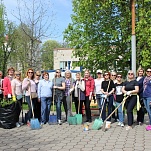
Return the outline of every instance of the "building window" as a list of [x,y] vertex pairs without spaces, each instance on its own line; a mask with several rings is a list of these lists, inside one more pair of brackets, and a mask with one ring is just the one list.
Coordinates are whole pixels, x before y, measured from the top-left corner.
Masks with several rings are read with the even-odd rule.
[[60,69],[65,70],[66,70],[66,69],[68,66],[68,62],[66,61],[60,61]]

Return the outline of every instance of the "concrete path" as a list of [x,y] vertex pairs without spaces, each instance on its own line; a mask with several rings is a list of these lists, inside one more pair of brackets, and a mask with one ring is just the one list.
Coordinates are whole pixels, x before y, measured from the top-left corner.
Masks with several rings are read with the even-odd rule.
[[[67,123],[63,123],[63,125],[51,125],[45,124],[41,129],[37,130],[32,130],[25,125],[18,128],[11,129],[9,130],[0,128],[0,151],[57,151],[151,151],[151,131],[146,131],[145,128],[146,124],[140,126],[136,125],[132,130],[126,131],[124,126],[124,128],[117,126],[117,123],[113,123],[108,131],[104,132],[101,130],[91,130],[93,122],[90,125],[90,131],[83,131],[83,125],[68,125]],[[146,115],[146,121],[148,118]]]

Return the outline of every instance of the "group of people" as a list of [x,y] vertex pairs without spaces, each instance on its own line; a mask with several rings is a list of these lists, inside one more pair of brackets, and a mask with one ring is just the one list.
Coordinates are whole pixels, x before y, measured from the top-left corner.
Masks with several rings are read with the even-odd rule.
[[[64,76],[61,75],[61,70],[59,69],[55,70],[55,75],[53,79],[49,81],[49,73],[45,72],[42,73],[38,71],[36,72],[32,69],[27,70],[26,76],[22,81],[20,72],[16,71],[12,67],[7,70],[7,75],[2,81],[2,72],[0,72],[0,97],[6,99],[11,99],[20,103],[22,107],[22,99],[24,94],[29,109],[27,113],[26,123],[30,127],[30,120],[33,116],[32,111],[32,106],[35,114],[35,117],[39,119],[41,125],[46,124],[49,120],[50,110],[53,103],[55,104],[56,108],[57,121],[60,126],[62,123],[62,110],[61,106],[63,105],[66,116],[65,122],[69,120],[68,119],[72,114],[72,102],[74,101],[76,112],[78,114],[83,114],[83,105],[85,106],[86,116],[86,122],[92,122],[91,112],[90,105],[91,101],[95,95],[97,101],[100,114],[100,118],[104,121],[109,116],[115,108],[119,105],[117,115],[113,114],[112,118],[119,122],[117,125],[124,127],[124,115],[123,106],[125,106],[127,113],[127,121],[128,125],[125,130],[131,130],[134,122],[133,113],[134,107],[140,105],[137,108],[137,121],[140,126],[144,121],[145,107],[148,113],[150,122],[149,125],[151,125],[151,70],[149,67],[146,71],[146,77],[145,72],[142,68],[138,68],[137,77],[132,70],[128,70],[126,82],[122,78],[122,74],[114,72],[106,72],[102,73],[102,70],[96,70],[97,78],[95,79],[92,77],[89,70],[86,70],[85,69],[83,79],[80,72],[76,73],[76,79],[72,79],[72,74],[70,70],[66,70]],[[18,117],[16,122],[16,126],[20,127],[19,119],[19,115],[21,110],[18,110]],[[126,97],[125,104],[121,103]],[[111,121],[110,117],[107,121]],[[108,115],[105,114],[107,110]]]

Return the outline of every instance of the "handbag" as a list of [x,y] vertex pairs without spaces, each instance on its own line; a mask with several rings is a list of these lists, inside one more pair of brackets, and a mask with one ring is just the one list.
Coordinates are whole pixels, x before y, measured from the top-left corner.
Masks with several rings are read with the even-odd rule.
[[36,92],[31,92],[31,97],[32,99],[37,98],[38,98],[38,96]]

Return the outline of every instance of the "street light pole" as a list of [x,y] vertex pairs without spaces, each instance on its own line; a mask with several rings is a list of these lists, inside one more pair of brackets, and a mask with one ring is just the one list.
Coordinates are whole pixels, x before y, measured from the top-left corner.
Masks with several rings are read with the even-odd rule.
[[135,0],[132,0],[132,4],[131,2],[132,6],[131,5],[132,16],[132,31],[131,44],[132,48],[131,46],[132,50],[131,57],[132,59],[131,66],[134,73],[136,76],[136,42],[135,27]]

